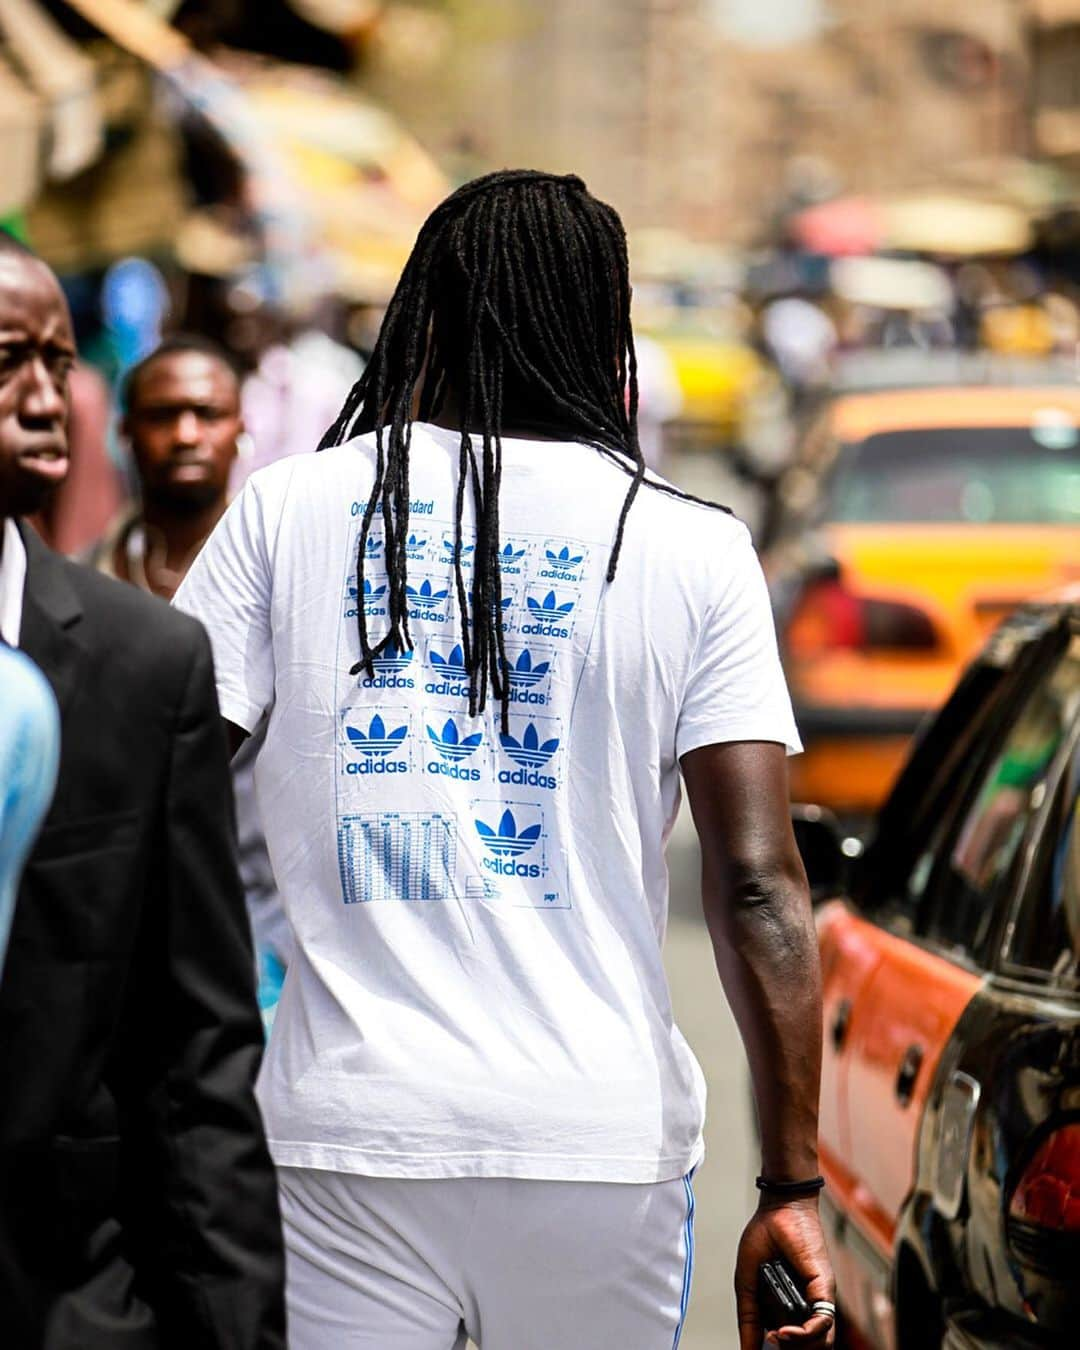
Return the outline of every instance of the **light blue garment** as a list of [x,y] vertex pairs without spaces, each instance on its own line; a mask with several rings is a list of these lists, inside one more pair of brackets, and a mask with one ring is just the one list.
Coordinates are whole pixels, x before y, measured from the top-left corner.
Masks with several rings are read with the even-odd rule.
[[0,974],[3,966],[21,872],[54,793],[58,768],[60,739],[58,707],[50,685],[32,661],[21,652],[0,644]]

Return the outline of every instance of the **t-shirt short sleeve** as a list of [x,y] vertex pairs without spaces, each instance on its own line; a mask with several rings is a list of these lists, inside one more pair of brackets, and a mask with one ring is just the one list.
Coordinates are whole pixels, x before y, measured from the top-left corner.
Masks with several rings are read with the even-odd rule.
[[791,755],[802,749],[779,656],[770,599],[762,570],[746,529],[741,527],[722,557],[723,574],[717,581],[716,594],[706,611],[684,693],[676,731],[676,751],[678,758],[703,745],[750,740],[783,744]]
[[172,603],[201,622],[209,633],[213,653],[218,694],[222,717],[251,733],[274,698],[275,671],[270,618],[271,578],[259,475],[251,478],[227,509],[188,572]]

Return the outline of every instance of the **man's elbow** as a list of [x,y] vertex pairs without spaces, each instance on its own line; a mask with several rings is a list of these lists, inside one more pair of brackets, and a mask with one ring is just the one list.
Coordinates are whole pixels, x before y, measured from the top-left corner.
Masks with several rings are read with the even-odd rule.
[[704,889],[706,917],[711,928],[722,930],[728,938],[737,937],[747,940],[759,935],[766,935],[790,945],[802,946],[813,939],[813,924],[810,897],[804,871],[797,853],[790,857],[786,852],[782,854],[727,859],[723,876],[711,885],[707,877]]

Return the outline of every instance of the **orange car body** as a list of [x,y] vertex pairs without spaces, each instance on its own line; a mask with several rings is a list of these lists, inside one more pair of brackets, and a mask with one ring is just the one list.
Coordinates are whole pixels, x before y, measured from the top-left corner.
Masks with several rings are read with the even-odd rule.
[[[940,705],[960,670],[999,620],[1019,603],[1080,577],[1080,500],[1075,523],[1011,523],[827,520],[816,529],[816,546],[831,560],[847,595],[922,616],[933,629],[933,641],[912,648],[831,644],[824,629],[833,621],[826,608],[794,604],[788,614],[778,614],[787,672],[807,751],[792,763],[792,797],[822,803],[844,813],[866,813],[879,805],[903,759],[910,736],[925,714]],[[996,388],[932,389],[837,397],[811,430],[791,472],[820,481],[845,446],[858,446],[872,436],[949,429],[969,430],[976,441],[981,429],[1029,428],[1044,421],[1051,427],[1080,428],[1080,390]],[[780,539],[764,558],[770,580],[798,563],[806,541],[796,533]]]
[[[980,976],[862,919],[837,900],[819,910],[818,928],[823,977],[824,1028],[819,1153],[832,1205],[852,1221],[883,1267],[893,1262],[900,1214],[914,1182],[917,1143],[927,1099],[943,1053],[964,1010],[981,985]],[[832,1252],[838,1284],[858,1325],[875,1331],[877,1340],[892,1345],[892,1305],[867,1275],[867,1263],[839,1243]],[[912,1094],[901,1102],[892,1089],[906,1056],[916,1046],[921,1055]]]
[[[1024,1350],[1077,1343],[1072,1308],[1063,1314],[1055,1280],[1080,1309],[1074,1252],[1080,1214],[1044,1209],[1028,1248],[1020,1248],[1028,1230],[1008,1228],[1027,1175],[1052,1199],[1077,1195],[1077,1187],[1046,1181],[1035,1170],[1044,1140],[1075,1127],[1080,1096],[1080,976],[1070,972],[1077,929],[1064,918],[1071,841],[1080,839],[1080,609],[1080,587],[1068,587],[1025,608],[991,638],[918,744],[870,834],[867,852],[839,882],[821,881],[816,918],[822,974],[823,1034],[818,1153],[827,1186],[821,1206],[851,1350]],[[1023,934],[1053,932],[1045,960]]]

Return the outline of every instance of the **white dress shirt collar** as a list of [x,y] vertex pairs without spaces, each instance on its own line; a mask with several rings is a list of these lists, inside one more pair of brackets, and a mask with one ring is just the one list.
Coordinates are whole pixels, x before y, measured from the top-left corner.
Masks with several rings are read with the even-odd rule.
[[13,648],[18,646],[20,636],[27,562],[25,546],[14,520],[7,516],[0,524],[3,542],[0,554],[0,637]]

